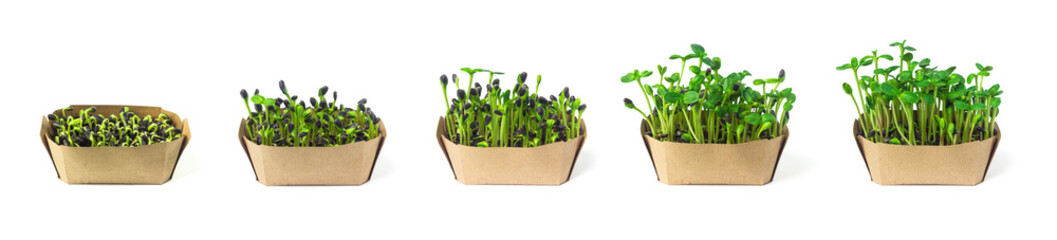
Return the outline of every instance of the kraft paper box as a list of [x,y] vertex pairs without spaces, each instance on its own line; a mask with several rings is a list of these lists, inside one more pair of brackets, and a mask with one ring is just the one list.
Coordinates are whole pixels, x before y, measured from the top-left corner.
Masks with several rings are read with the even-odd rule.
[[660,182],[670,185],[715,184],[750,185],[762,185],[772,181],[779,159],[789,136],[788,128],[784,128],[781,137],[736,144],[699,144],[672,142],[663,142],[645,134],[647,122],[643,121],[640,130]]
[[[162,112],[172,119],[174,127],[182,129],[182,138],[169,142],[133,147],[78,147],[62,146],[54,141],[55,132],[51,127],[52,123],[47,118],[43,118],[40,136],[44,146],[49,154],[59,179],[69,184],[161,184],[170,180],[180,156],[191,138],[191,131],[186,119],[182,119],[176,114],[158,107],[134,106],[128,106],[132,112],[139,116],[150,115],[156,117]],[[92,114],[101,114],[105,116],[119,113],[126,106],[108,105],[71,105],[73,114],[93,106],[98,109]],[[62,116],[62,108],[53,112],[58,116]]]
[[866,164],[873,182],[883,185],[976,185],[983,181],[1001,137],[1001,133],[996,124],[996,133],[992,138],[949,146],[913,146],[882,143],[875,143],[863,137],[858,121],[854,122],[853,131],[857,144]]
[[585,124],[581,124],[581,135],[577,137],[564,142],[558,142],[530,148],[512,147],[476,147],[455,144],[448,139],[444,120],[441,116],[437,131],[437,140],[448,161],[456,180],[468,185],[502,184],[511,185],[560,185],[568,181],[573,167],[587,135]]
[[250,161],[258,182],[268,186],[305,185],[361,185],[370,179],[376,161],[386,137],[386,131],[383,123],[379,123],[379,136],[369,140],[328,147],[280,147],[259,145],[247,138],[246,120],[242,119],[239,129],[239,136],[240,142]]

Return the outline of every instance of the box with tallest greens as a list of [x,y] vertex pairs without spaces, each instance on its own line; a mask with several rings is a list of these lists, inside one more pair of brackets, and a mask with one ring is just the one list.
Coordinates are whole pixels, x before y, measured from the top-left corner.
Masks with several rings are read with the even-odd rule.
[[[568,181],[572,170],[586,137],[586,127],[581,118],[586,106],[566,88],[560,94],[547,97],[537,91],[542,76],[536,76],[536,88],[532,89],[527,84],[528,73],[519,74],[513,88],[506,91],[500,87],[500,80],[493,78],[504,73],[480,69],[462,68],[469,78],[465,83],[460,81],[457,75],[451,75],[451,83],[456,86],[455,96],[448,100],[449,77],[442,74],[440,81],[448,107],[445,114],[439,119],[436,137],[457,181],[469,185],[496,184],[529,185],[560,185]],[[474,82],[474,75],[488,73],[488,80]]]
[[836,70],[850,70],[855,77],[854,84],[843,83],[843,90],[853,101],[858,116],[853,125],[853,134],[873,182],[883,185],[976,185],[983,181],[1001,137],[1001,133],[995,120],[999,112],[1002,91],[997,83],[988,87],[984,83],[985,78],[989,77],[993,67],[977,63],[971,73],[964,75],[955,72],[955,67],[943,68],[933,65],[930,58],[915,58],[914,53],[917,49],[901,41],[889,45],[898,50],[898,55],[879,54],[876,50],[861,58],[852,58],[850,62],[838,66]]

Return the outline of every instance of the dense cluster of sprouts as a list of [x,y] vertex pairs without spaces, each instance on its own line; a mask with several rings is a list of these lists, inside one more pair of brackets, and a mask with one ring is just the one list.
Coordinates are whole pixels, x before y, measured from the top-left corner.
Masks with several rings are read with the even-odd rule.
[[47,119],[51,122],[52,129],[55,135],[53,140],[59,145],[77,147],[100,147],[104,146],[119,147],[128,147],[143,146],[158,143],[170,142],[182,138],[182,129],[174,127],[172,119],[163,113],[155,117],[149,115],[145,116],[138,116],[127,107],[123,108],[120,113],[107,116],[100,114],[92,115],[97,111],[96,107],[80,110],[76,115],[68,114],[74,108],[62,108],[60,115],[52,114],[47,115]]
[[[468,75],[468,81],[464,90],[456,73],[450,76],[456,87],[456,97],[448,100],[448,75],[441,75],[440,81],[448,107],[445,116],[446,137],[456,144],[481,147],[533,147],[575,138],[580,135],[581,117],[586,107],[580,99],[570,94],[567,86],[560,94],[547,97],[537,94],[541,77],[537,76],[535,89],[530,89],[526,82],[528,74],[524,72],[518,75],[517,80],[512,90],[503,90],[500,86],[500,80],[493,77],[504,73],[480,69],[462,68]],[[488,73],[488,79],[482,84],[473,80],[476,73]]]
[[[337,92],[332,92],[332,99],[329,103],[326,97],[329,89],[326,85],[318,90],[318,98],[310,97],[308,105],[302,100],[298,101],[298,96],[289,95],[284,81],[280,81],[279,86],[283,96],[275,98],[266,98],[258,94],[259,90],[255,91],[253,96],[249,96],[246,90],[242,90],[240,94],[245,103],[249,115],[246,121],[246,137],[257,144],[271,146],[311,147],[318,146],[334,146],[373,139],[378,136],[380,131],[379,126],[380,120],[366,104],[367,99],[361,99],[355,109],[336,104]],[[252,101],[253,109],[249,106]]]
[[[852,58],[850,62],[837,67],[837,70],[853,70],[855,88],[844,82],[843,89],[853,100],[859,115],[859,127],[864,137],[874,142],[913,145],[951,145],[990,138],[996,133],[995,117],[999,114],[1000,96],[1003,92],[997,84],[985,88],[984,78],[989,76],[994,67],[976,63],[976,72],[965,76],[955,73],[955,67],[940,69],[927,58],[915,60],[913,53],[916,49],[903,42],[889,44],[899,49],[898,59],[888,54],[878,55],[877,50],[861,58]],[[882,60],[898,61],[899,65],[884,67],[880,65]]]
[[[667,67],[657,65],[658,81],[654,85],[642,82],[655,73],[648,70],[636,70],[627,74],[620,79],[623,83],[635,82],[643,93],[649,112],[643,112],[628,98],[623,99],[625,106],[640,113],[648,125],[646,134],[661,141],[672,141],[688,143],[711,143],[732,144],[779,137],[789,119],[789,113],[796,99],[791,88],[779,89],[785,78],[785,71],[781,70],[776,78],[754,79],[751,84],[762,87],[760,91],[747,86],[742,81],[752,74],[747,71],[734,72],[724,75],[720,73],[721,59],[717,57],[709,58],[701,45],[691,44],[692,53],[683,56],[673,55],[668,59],[682,61],[682,66],[678,72],[666,75]],[[693,77],[684,77],[688,60],[692,63],[688,68]],[[698,60],[695,66],[691,60]]]

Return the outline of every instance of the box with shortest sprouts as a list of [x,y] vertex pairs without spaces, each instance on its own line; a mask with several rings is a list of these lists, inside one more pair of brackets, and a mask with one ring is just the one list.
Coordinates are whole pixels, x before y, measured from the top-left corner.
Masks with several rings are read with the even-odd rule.
[[67,108],[57,110],[43,119],[40,135],[43,143],[52,161],[59,179],[70,184],[161,184],[170,180],[178,161],[191,137],[191,132],[186,119],[182,119],[176,114],[158,107],[131,106],[85,105],[73,105]]

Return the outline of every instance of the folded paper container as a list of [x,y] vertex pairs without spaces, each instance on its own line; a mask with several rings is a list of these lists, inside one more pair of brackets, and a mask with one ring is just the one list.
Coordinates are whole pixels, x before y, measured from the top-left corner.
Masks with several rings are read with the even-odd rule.
[[1001,133],[996,124],[996,134],[990,138],[982,140],[948,146],[913,146],[882,143],[875,143],[863,137],[858,119],[853,123],[853,133],[859,149],[863,157],[872,181],[881,185],[976,185],[983,181],[1001,137]]
[[640,132],[651,158],[659,181],[669,185],[763,185],[772,181],[780,157],[789,136],[788,128],[784,128],[781,137],[736,144],[698,144],[660,141],[646,134],[647,123],[643,121],[640,127]]
[[[52,124],[46,117],[43,118],[40,135],[42,142],[50,157],[59,179],[69,184],[162,184],[170,180],[180,157],[191,138],[191,131],[186,119],[182,119],[176,114],[158,107],[138,106],[127,106],[138,116],[150,115],[155,117],[162,112],[172,119],[174,127],[182,129],[182,137],[174,141],[134,147],[78,147],[62,146],[54,141],[55,131],[51,128]],[[125,106],[109,105],[71,105],[74,113],[95,106],[97,111],[93,113],[107,116],[120,113]],[[62,108],[53,112],[58,116],[62,116]]]
[[379,123],[380,134],[373,139],[336,146],[324,147],[280,147],[259,145],[247,138],[246,120],[242,119],[239,128],[239,140],[249,159],[258,182],[268,186],[315,185],[360,185],[370,180],[377,159],[386,137],[386,131],[383,123]]
[[560,185],[568,181],[577,158],[587,135],[586,124],[581,124],[581,134],[577,137],[564,142],[558,142],[529,148],[515,147],[478,147],[455,144],[447,136],[444,117],[438,121],[437,138],[439,144],[448,161],[456,180],[467,185],[489,185],[493,184],[512,185]]

